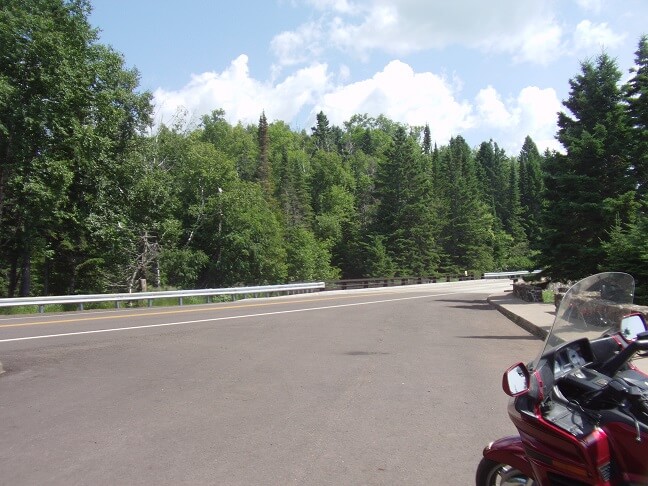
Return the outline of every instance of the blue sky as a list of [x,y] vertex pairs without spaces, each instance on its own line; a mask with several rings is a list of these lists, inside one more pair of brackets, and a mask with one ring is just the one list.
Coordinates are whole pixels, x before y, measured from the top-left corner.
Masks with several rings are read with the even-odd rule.
[[171,123],[181,113],[189,127],[203,115],[221,107],[230,123],[257,123],[263,109],[269,121],[283,120],[296,129],[309,129],[321,109],[333,124],[341,125],[354,114],[384,115],[410,125],[429,124],[433,139],[442,146],[453,136],[462,135],[473,147],[491,138],[512,155],[517,154],[526,135],[530,135],[540,148],[560,148],[555,139],[556,115],[569,93],[569,79],[580,73],[580,63],[605,51],[617,60],[626,80],[640,36],[648,33],[648,3],[644,0],[492,0],[488,1],[460,0],[246,0],[224,2],[220,0],[92,0],[91,24],[101,30],[100,40],[125,55],[126,65],[140,70],[142,88],[154,93],[157,123]]

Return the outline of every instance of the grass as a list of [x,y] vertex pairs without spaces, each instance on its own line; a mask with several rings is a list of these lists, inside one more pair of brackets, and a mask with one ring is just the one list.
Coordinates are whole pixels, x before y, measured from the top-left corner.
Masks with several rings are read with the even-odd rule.
[[[83,303],[83,310],[108,310],[118,308],[144,308],[149,307],[149,302],[152,307],[170,307],[179,306],[179,300],[176,296],[167,298],[150,299],[135,299],[126,301],[112,302],[95,302]],[[253,295],[221,295],[211,296],[211,300],[206,296],[199,296],[183,297],[182,302],[182,306],[195,305],[199,305],[209,303],[218,303],[231,302],[254,296]],[[0,315],[18,315],[35,314],[40,312],[40,306],[34,305],[21,306],[0,308]],[[79,311],[79,304],[49,304],[44,306],[43,313],[58,313]]]
[[553,304],[554,302],[554,292],[550,290],[543,290],[542,295],[542,299],[543,303],[549,303]]

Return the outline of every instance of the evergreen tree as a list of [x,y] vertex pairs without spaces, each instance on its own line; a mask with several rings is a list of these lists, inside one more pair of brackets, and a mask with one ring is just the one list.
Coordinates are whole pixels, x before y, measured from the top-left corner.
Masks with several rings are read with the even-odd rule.
[[537,248],[541,241],[542,207],[543,193],[544,189],[542,171],[541,167],[542,163],[542,158],[538,151],[537,146],[529,136],[526,137],[518,158],[520,175],[519,179],[521,212],[521,221],[530,244],[532,248]]
[[636,201],[634,215],[628,222],[624,223],[618,217],[609,232],[609,236],[603,244],[605,252],[605,258],[600,267],[601,270],[617,271],[629,273],[634,277],[636,282],[635,297],[635,302],[642,305],[648,305],[648,246],[645,235],[648,230],[648,200],[645,196],[641,201]]
[[480,271],[493,268],[493,232],[495,225],[495,219],[488,207],[480,198],[479,184],[477,177],[477,167],[470,148],[461,136],[451,138],[449,146],[440,151],[440,164],[439,185],[443,191],[442,207],[446,210],[442,220],[444,225],[442,229],[444,254],[443,271],[460,272],[471,270]]
[[430,155],[431,151],[431,135],[430,131],[429,124],[426,124],[424,130],[423,141],[422,146],[422,150],[425,155]]
[[377,241],[384,242],[387,253],[396,266],[397,274],[424,275],[437,271],[439,259],[438,234],[435,214],[437,209],[428,175],[424,169],[417,143],[408,135],[403,127],[398,127],[395,132],[393,143],[385,158],[379,166],[376,178],[376,196],[378,203],[375,224],[375,234],[383,237]]
[[648,36],[644,36],[640,39],[638,49],[635,54],[635,66],[630,71],[633,75],[626,86],[626,98],[630,123],[632,127],[632,136],[630,137],[633,172],[640,196],[648,193]]
[[566,155],[555,154],[546,162],[546,209],[544,213],[545,232],[542,255],[542,264],[548,274],[560,278],[575,279],[596,272],[604,256],[603,242],[608,237],[606,232],[614,223],[613,217],[606,211],[602,202],[622,197],[634,187],[628,175],[630,169],[627,151],[628,143],[628,125],[618,85],[621,75],[614,61],[603,53],[593,62],[588,61],[581,64],[582,72],[570,81],[570,97],[563,103],[573,116],[560,112],[558,120],[558,139],[566,149]]
[[268,198],[272,195],[271,170],[269,159],[268,123],[264,112],[263,111],[259,119],[258,132],[259,156],[259,162],[257,172],[257,178],[260,182]]
[[520,179],[518,166],[516,161],[509,160],[505,166],[508,170],[509,176],[508,180],[506,198],[507,202],[506,207],[506,216],[503,222],[505,230],[512,235],[513,239],[518,242],[522,241],[526,242],[527,240],[521,221],[522,213],[519,178]]
[[304,169],[306,156],[304,152],[288,150],[285,146],[282,155],[282,162],[279,167],[278,171],[279,181],[277,185],[277,199],[282,210],[288,226],[290,227],[297,226],[310,227],[312,220],[312,211],[306,178],[306,173]]
[[333,142],[333,132],[329,124],[329,120],[321,110],[316,116],[316,126],[312,127],[312,138],[315,148],[321,150],[328,151],[332,149],[334,145]]
[[499,148],[496,143],[491,140],[481,144],[475,158],[477,163],[477,178],[481,183],[481,190],[483,194],[483,202],[492,206],[495,216],[506,226],[508,226],[509,196],[507,189],[508,185],[509,173],[506,163],[506,156],[503,150]]

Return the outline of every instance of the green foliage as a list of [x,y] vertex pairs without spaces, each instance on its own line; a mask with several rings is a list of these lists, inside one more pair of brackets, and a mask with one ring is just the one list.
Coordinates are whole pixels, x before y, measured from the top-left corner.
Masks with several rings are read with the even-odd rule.
[[396,275],[397,271],[396,265],[390,256],[385,245],[383,236],[377,235],[372,235],[364,242],[360,242],[360,250],[362,266],[362,274],[368,277],[380,278],[381,277],[392,277]]
[[630,133],[618,83],[621,76],[614,61],[603,53],[595,62],[587,61],[582,64],[582,73],[570,81],[571,88],[570,97],[563,104],[572,112],[572,117],[560,112],[558,139],[566,149],[566,155],[556,154],[545,163],[546,181],[544,222],[545,228],[541,262],[549,275],[566,279],[576,279],[595,272],[604,257],[603,243],[607,237],[606,230],[614,223],[601,202],[607,199],[614,199],[631,190],[634,185],[629,177],[630,167],[627,149]]
[[521,210],[520,220],[531,247],[536,249],[540,245],[542,236],[542,211],[544,187],[542,169],[543,159],[539,153],[536,145],[531,138],[527,136],[518,158],[519,166],[519,195]]
[[334,132],[330,126],[328,119],[324,113],[321,111],[316,115],[317,125],[311,128],[313,144],[316,150],[330,151],[333,148],[335,140],[334,136]]
[[166,282],[176,288],[183,289],[190,289],[194,288],[200,276],[205,270],[209,262],[209,258],[203,251],[186,248],[172,248],[163,250],[160,255],[160,266],[163,277]]
[[494,232],[496,217],[480,196],[480,191],[475,158],[463,137],[456,137],[450,140],[449,146],[440,151],[439,162],[438,180],[445,202],[443,206],[443,219],[444,225],[441,231],[444,258],[441,267],[444,271],[462,273],[467,270],[482,271],[493,267],[495,263],[493,258]]
[[429,176],[426,172],[420,149],[412,138],[408,136],[403,127],[397,127],[392,145],[378,168],[376,179],[376,192],[377,206],[374,227],[374,236],[383,235],[383,240],[373,239],[384,244],[390,259],[396,266],[396,272],[402,275],[425,275],[433,273],[438,267],[439,260],[438,229],[435,212],[436,208]]
[[648,217],[645,211],[648,201],[644,200],[642,210],[633,220],[627,223],[623,223],[617,218],[615,224],[609,231],[609,236],[603,244],[606,256],[604,261],[600,264],[600,271],[611,270],[625,272],[634,276],[636,281],[635,301],[643,305],[648,305],[648,244],[645,236],[648,229]]
[[[0,219],[2,234],[0,264],[8,268],[8,294],[29,295],[34,284],[38,292],[71,292],[100,287],[111,278],[101,270],[106,266],[105,248],[95,245],[92,230],[114,202],[115,191],[126,189],[115,184],[123,178],[121,163],[130,143],[148,122],[151,111],[149,93],[136,93],[138,78],[136,71],[125,69],[120,55],[96,42],[97,35],[87,22],[90,6],[87,1],[37,0],[22,2],[6,0],[0,12],[0,133]],[[32,276],[32,267],[43,271]]]
[[447,272],[532,269],[539,261],[551,275],[574,279],[600,269],[628,270],[648,290],[648,251],[642,237],[648,228],[646,194],[648,167],[646,38],[641,38],[631,78],[621,90],[616,63],[604,54],[581,65],[582,72],[570,81],[570,97],[563,103],[570,113],[560,113],[558,138],[567,152],[540,154],[529,136],[517,158],[510,158],[492,139],[472,150],[461,136],[453,137],[446,146],[433,146],[429,126],[409,127],[383,116],[353,115],[342,127],[331,126],[324,112],[318,113],[310,135],[260,114],[258,125],[230,125],[223,110],[214,110],[193,127],[181,115],[147,135],[152,110],[150,93],[138,93],[138,71],[126,68],[122,55],[97,42],[97,33],[88,23],[90,4],[84,0],[4,0],[0,15],[0,251],[0,286],[2,295],[95,292],[136,289],[140,279],[146,279],[149,287],[211,287],[364,277],[429,276]]
[[330,258],[331,256],[326,243],[318,240],[312,232],[303,227],[296,226],[289,230],[287,236],[287,256],[289,281],[305,281],[334,280],[340,278],[340,271],[331,266]]
[[635,56],[635,65],[630,71],[632,76],[625,87],[625,95],[632,133],[629,141],[634,173],[640,196],[648,193],[648,36],[644,35],[640,40]]
[[207,238],[201,240],[203,251],[211,257],[208,270],[203,277],[204,283],[208,286],[243,284],[266,284],[287,281],[286,251],[284,245],[284,231],[275,213],[268,207],[262,190],[258,185],[240,181],[221,193],[218,197],[210,199],[206,207],[205,222],[202,228]]

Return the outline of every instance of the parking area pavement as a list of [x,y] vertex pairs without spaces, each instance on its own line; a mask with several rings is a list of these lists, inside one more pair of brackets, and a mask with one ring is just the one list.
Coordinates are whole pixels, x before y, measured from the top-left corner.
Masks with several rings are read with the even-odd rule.
[[[489,303],[512,321],[530,333],[542,339],[544,339],[550,330],[555,316],[555,304],[532,302],[526,302],[514,296],[512,291],[505,292],[492,295],[487,299]],[[648,359],[644,358],[634,360],[634,365],[641,369],[644,373],[648,373]]]

